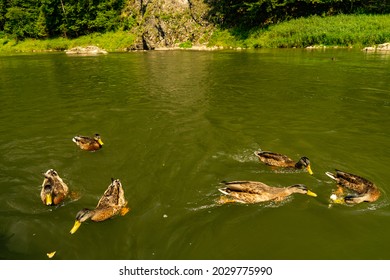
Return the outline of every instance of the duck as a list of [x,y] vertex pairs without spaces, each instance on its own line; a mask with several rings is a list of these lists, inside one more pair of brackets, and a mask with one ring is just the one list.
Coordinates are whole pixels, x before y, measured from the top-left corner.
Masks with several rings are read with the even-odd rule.
[[96,134],[92,137],[84,136],[80,136],[78,135],[72,138],[72,141],[78,145],[82,150],[93,151],[95,151],[101,149],[104,144],[101,139],[100,135],[98,134]]
[[111,179],[111,183],[106,190],[98,202],[97,206],[93,209],[85,208],[79,211],[76,215],[75,223],[70,232],[72,235],[76,232],[82,223],[90,219],[95,222],[99,222],[104,221],[117,215],[124,215],[130,210],[126,206],[128,201],[125,199],[124,190],[121,183],[119,179]]
[[337,193],[337,197],[340,197],[344,195],[344,188],[351,190],[355,193],[353,194],[344,196],[343,199],[346,204],[358,204],[364,202],[374,202],[379,198],[381,194],[379,188],[372,182],[360,176],[350,173],[335,169],[335,173],[327,172],[325,174],[336,182],[338,187]]
[[264,151],[260,150],[259,151],[255,151],[254,154],[258,157],[260,161],[270,166],[283,167],[299,169],[304,169],[311,175],[313,175],[313,172],[311,168],[310,159],[305,156],[302,157],[296,162],[287,156],[282,154],[268,151]]
[[318,195],[311,191],[303,184],[296,184],[286,187],[276,187],[270,186],[262,182],[254,181],[233,181],[229,182],[221,182],[226,186],[218,190],[229,198],[221,201],[224,202],[233,202],[246,203],[250,204],[263,202],[270,201],[274,201],[278,202],[282,201],[291,195],[295,193],[304,194],[315,197]]
[[50,206],[54,206],[60,204],[67,196],[69,192],[69,188],[58,174],[58,172],[53,169],[50,169],[43,174],[45,178],[42,184],[40,195],[42,201],[44,205]]

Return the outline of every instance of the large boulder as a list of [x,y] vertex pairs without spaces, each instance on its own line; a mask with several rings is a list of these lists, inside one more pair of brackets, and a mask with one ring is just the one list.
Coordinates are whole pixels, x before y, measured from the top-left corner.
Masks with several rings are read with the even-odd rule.
[[371,47],[367,47],[363,49],[364,51],[369,52],[374,52],[376,51],[385,52],[389,51],[390,53],[390,43],[382,43],[384,44],[380,44],[376,46]]
[[66,54],[73,55],[94,55],[103,54],[107,54],[108,52],[96,46],[92,46],[82,47],[78,46],[65,51]]

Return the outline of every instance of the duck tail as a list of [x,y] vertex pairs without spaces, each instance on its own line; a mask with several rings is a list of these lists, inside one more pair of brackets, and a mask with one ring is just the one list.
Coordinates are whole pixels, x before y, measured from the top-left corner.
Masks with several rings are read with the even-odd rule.
[[227,188],[222,188],[218,189],[220,192],[226,195],[229,195],[228,191],[227,193]]
[[325,172],[325,174],[329,177],[334,180],[338,180],[337,179],[333,173],[329,172]]
[[78,143],[79,139],[80,139],[79,136],[76,136],[72,138],[72,140],[74,143]]
[[260,153],[264,151],[260,149],[259,149],[253,153],[257,156],[259,156]]

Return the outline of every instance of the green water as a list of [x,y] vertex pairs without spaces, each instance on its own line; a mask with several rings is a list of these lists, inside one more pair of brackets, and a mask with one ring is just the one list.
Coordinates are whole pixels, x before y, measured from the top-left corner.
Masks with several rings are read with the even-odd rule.
[[[56,251],[55,259],[365,259],[390,259],[390,184],[389,160],[390,156],[389,130],[390,120],[390,55],[369,54],[356,50],[307,51],[303,50],[265,50],[241,52],[195,52],[189,51],[145,52],[88,57],[69,57],[64,54],[0,55],[0,259],[47,259],[46,253]],[[281,203],[266,203],[255,205],[217,205],[219,183],[224,180],[255,180],[280,187],[302,182],[319,195],[315,198],[297,194]],[[379,201],[354,206],[336,205],[329,208],[329,196],[336,186],[324,173],[337,168],[371,179],[383,191]],[[69,233],[77,212],[84,207],[94,207],[113,177],[121,179],[131,211],[127,214],[101,223],[85,222],[73,236]],[[39,195],[44,171],[54,168],[77,196],[58,207],[47,207],[41,203]],[[259,148],[287,154],[295,160],[304,155],[310,158],[314,174],[271,169],[258,161],[253,152]],[[74,135],[91,135],[99,132],[105,144],[102,150],[95,152],[80,151],[71,140]]]

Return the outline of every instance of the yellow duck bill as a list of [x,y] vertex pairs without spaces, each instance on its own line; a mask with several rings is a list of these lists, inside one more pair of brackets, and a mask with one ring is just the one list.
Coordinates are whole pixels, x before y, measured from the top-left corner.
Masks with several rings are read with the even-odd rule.
[[71,234],[74,234],[78,229],[81,225],[81,222],[77,220],[76,220],[74,224],[74,225],[70,231]]
[[309,190],[308,190],[306,194],[313,197],[317,197],[317,194]]
[[307,167],[308,174],[309,173],[311,175],[313,175],[313,172],[309,164]]
[[46,194],[46,198],[45,201],[47,206],[52,205],[52,203],[53,203],[51,194],[49,193],[50,194]]

